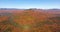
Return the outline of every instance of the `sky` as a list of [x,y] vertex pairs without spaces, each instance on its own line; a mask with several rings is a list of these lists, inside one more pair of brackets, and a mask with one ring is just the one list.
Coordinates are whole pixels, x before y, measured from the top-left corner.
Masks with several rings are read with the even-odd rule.
[[12,8],[25,9],[33,8],[44,9],[49,9],[56,8],[60,9],[60,0],[0,0],[0,8]]

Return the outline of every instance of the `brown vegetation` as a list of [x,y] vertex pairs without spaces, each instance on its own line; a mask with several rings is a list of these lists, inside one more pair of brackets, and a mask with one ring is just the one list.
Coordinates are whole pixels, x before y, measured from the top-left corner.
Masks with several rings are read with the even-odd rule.
[[[48,13],[41,10],[37,10],[29,9],[27,10],[23,10],[25,11],[19,10],[7,11],[3,12],[5,11],[0,11],[0,32],[60,32],[60,15],[59,17],[60,13],[55,13],[57,14],[53,13],[48,12]],[[58,16],[57,17],[57,15],[58,15]]]

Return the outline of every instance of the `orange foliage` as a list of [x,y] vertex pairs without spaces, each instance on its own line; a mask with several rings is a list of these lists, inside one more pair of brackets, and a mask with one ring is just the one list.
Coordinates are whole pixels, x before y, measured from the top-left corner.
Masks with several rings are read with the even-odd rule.
[[[60,24],[55,24],[58,23],[60,20],[57,20],[57,19],[52,19],[52,17],[55,17],[51,14],[50,13],[45,13],[40,11],[34,11],[34,10],[24,10],[24,11],[12,11],[13,12],[12,15],[11,15],[8,17],[8,16],[2,16],[2,17],[0,17],[0,28],[2,32],[5,31],[5,30],[7,31],[8,30],[8,31],[11,31],[11,32],[57,32],[57,31],[60,32],[59,30],[60,30]],[[5,24],[1,22],[6,21],[6,22],[8,21],[8,24]],[[8,30],[8,28],[10,28],[10,30]],[[9,17],[11,17],[9,18]],[[3,27],[1,28],[1,27]],[[7,30],[6,30],[7,29]]]

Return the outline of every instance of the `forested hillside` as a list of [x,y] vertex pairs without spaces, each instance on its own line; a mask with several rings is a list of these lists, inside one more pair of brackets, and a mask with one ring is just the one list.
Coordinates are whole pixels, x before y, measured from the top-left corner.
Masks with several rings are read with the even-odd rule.
[[[51,11],[49,10],[47,11],[47,10],[40,10],[40,9],[25,9],[25,10],[19,10],[18,8],[17,10],[13,10],[13,9],[12,10],[8,10],[8,11],[7,10],[0,10],[0,32],[60,32],[60,10],[58,11],[57,10],[54,11],[51,10]],[[52,12],[51,12],[52,11]],[[57,12],[56,12],[57,11]]]

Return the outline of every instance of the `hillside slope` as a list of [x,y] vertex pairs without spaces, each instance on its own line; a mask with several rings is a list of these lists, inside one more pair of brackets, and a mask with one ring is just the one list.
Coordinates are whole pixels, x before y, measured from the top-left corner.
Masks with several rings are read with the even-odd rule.
[[[4,10],[0,12],[0,32],[60,32],[60,15],[59,17],[60,13],[55,14],[56,12],[55,13],[51,13],[48,11],[45,12],[41,10],[28,9],[26,10],[15,10],[9,11],[11,10],[7,11],[4,11]],[[47,12],[48,12],[48,13],[47,14]],[[58,15],[58,16],[57,17],[57,15]]]

